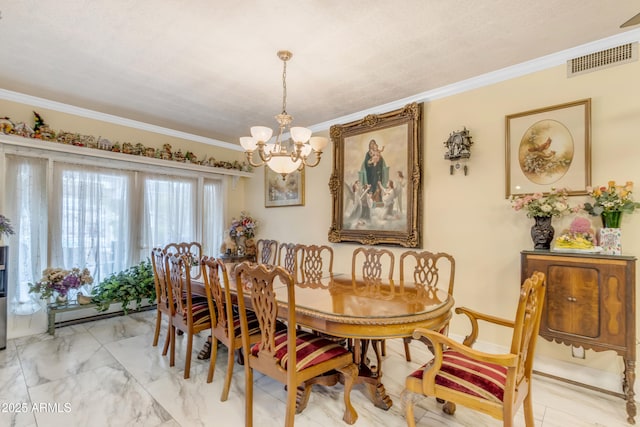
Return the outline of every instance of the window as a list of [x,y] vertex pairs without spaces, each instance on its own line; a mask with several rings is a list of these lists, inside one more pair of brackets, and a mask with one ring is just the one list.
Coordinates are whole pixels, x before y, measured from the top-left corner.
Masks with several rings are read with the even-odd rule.
[[144,204],[142,213],[143,235],[143,240],[141,257],[149,257],[151,250],[155,247],[162,247],[171,242],[183,242],[200,241],[196,235],[196,192],[197,180],[186,178],[142,174]]
[[6,182],[5,195],[6,215],[11,221],[16,234],[10,237],[9,242],[9,311],[16,314],[25,315],[31,314],[41,309],[41,305],[36,295],[28,294],[28,283],[33,283],[40,279],[42,270],[46,265],[46,220],[47,216],[46,197],[46,160],[40,159],[6,155]]
[[131,190],[134,182],[134,172],[101,168],[55,163],[49,221],[52,266],[77,267],[87,267],[97,284],[110,274],[130,267],[135,260],[132,256],[134,242],[130,238],[135,224],[129,208],[132,204]]
[[[31,315],[44,305],[35,295],[28,293],[28,284],[39,280],[43,269],[48,266],[89,268],[94,278],[94,283],[98,283],[111,274],[128,268],[149,257],[153,246],[163,246],[172,241],[202,241],[204,253],[216,255],[222,241],[224,222],[224,180],[211,173],[203,174],[191,171],[188,176],[174,176],[168,168],[166,174],[155,172],[158,168],[141,165],[137,172],[135,163],[114,160],[98,161],[83,158],[82,165],[74,164],[74,155],[55,156],[47,160],[6,150],[5,157],[6,169],[4,203],[5,215],[11,220],[17,233],[10,238],[10,276],[9,325],[15,337],[31,333],[28,329],[39,327],[19,320],[20,315]],[[28,331],[18,331],[17,324],[23,325]]]

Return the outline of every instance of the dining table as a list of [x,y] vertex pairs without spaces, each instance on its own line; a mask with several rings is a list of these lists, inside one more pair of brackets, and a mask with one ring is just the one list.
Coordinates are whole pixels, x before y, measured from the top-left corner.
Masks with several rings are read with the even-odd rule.
[[[314,282],[305,284],[294,278],[296,322],[299,326],[344,342],[352,350],[359,374],[355,384],[363,384],[366,393],[375,406],[387,410],[392,406],[392,400],[388,395],[382,382],[383,373],[379,342],[387,339],[411,337],[416,328],[440,330],[450,321],[454,299],[444,290],[412,282],[402,282],[390,279],[367,279],[344,273],[331,273]],[[278,304],[278,316],[286,320],[288,313],[287,292],[285,283],[274,283],[274,290]],[[206,295],[203,282],[192,280],[192,294]],[[236,285],[233,274],[229,274],[231,293],[236,293]],[[368,357],[370,348],[375,355],[375,363]],[[245,293],[248,302],[249,293]]]

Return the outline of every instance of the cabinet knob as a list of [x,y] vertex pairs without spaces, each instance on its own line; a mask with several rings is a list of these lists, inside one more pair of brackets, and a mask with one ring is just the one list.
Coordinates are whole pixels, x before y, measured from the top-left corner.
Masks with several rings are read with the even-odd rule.
[[571,302],[575,302],[578,300],[574,297],[567,297],[567,300]]

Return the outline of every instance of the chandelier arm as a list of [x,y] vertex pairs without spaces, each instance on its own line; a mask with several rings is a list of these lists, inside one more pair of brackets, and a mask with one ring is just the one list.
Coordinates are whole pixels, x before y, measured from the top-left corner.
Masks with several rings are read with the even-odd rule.
[[273,155],[273,153],[265,153],[264,148],[264,143],[260,144],[259,143],[259,147],[258,151],[259,157],[263,163],[263,164],[268,163],[271,159]]
[[302,164],[303,164],[308,167],[313,167],[317,166],[320,162],[322,153],[322,151],[312,151],[316,154],[315,155],[316,158],[314,163],[310,163],[307,161],[308,157],[303,157],[301,165]]
[[257,163],[253,161],[253,151],[249,152],[248,150],[246,153],[245,151],[246,158],[249,164],[253,167],[260,167],[265,165],[267,163],[264,161],[260,161],[262,162]]
[[291,151],[290,157],[293,162],[300,160],[302,160],[301,163],[302,164],[306,163],[305,162],[305,158],[302,154],[302,148],[303,144],[301,143],[294,143],[295,148]]

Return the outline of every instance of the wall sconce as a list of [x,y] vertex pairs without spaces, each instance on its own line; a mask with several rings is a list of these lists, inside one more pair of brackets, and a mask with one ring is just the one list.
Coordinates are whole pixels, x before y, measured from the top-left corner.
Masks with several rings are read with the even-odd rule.
[[444,156],[445,159],[451,161],[450,170],[450,174],[453,175],[455,170],[462,168],[465,176],[468,174],[468,165],[461,166],[460,160],[465,160],[470,158],[470,148],[473,143],[469,134],[469,130],[464,127],[463,131],[457,131],[450,133],[449,138],[443,143],[447,149],[447,152]]

